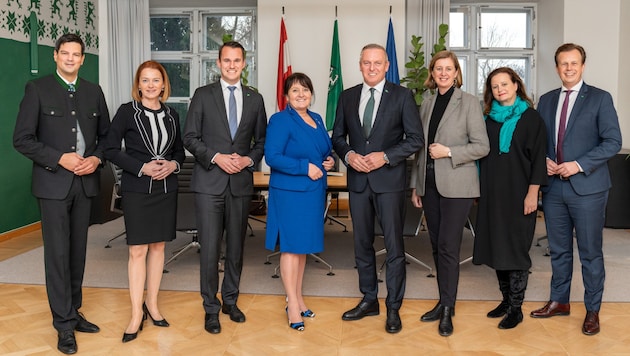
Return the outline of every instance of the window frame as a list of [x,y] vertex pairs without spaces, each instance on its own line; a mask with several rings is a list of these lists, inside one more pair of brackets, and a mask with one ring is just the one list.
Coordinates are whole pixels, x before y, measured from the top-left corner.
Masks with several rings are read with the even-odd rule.
[[[478,88],[484,84],[479,77],[479,64],[481,60],[497,58],[516,59],[526,59],[526,64],[524,81],[528,94],[532,99],[536,101],[536,55],[537,21],[536,16],[537,4],[529,2],[515,3],[459,3],[454,0],[451,4],[449,13],[464,13],[464,39],[462,47],[447,47],[459,57],[467,58],[465,71],[467,75],[463,80],[462,90],[477,96],[483,101],[483,92],[479,93]],[[526,31],[527,41],[531,48],[487,48],[481,47],[481,13],[489,9],[494,13],[506,12],[510,13],[523,11],[529,13]]]

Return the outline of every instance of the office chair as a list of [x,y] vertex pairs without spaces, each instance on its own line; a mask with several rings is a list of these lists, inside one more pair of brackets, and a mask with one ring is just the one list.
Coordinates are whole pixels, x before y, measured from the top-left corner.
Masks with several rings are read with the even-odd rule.
[[[405,238],[417,236],[420,229],[423,225],[424,213],[423,209],[419,209],[412,205],[410,197],[405,198],[405,214],[403,230],[403,237]],[[407,262],[411,261],[429,270],[428,278],[432,278],[435,277],[432,267],[405,251],[405,255]],[[375,221],[375,235],[383,237],[382,228],[377,218]],[[378,272],[378,281],[382,282],[380,276],[384,268],[386,261],[383,261]],[[375,256],[386,254],[386,249],[384,248],[375,253]]]
[[[171,257],[164,264],[165,267],[184,253],[190,249],[195,248],[199,251],[200,244],[198,239],[195,212],[195,193],[190,190],[190,186],[195,160],[193,156],[186,156],[184,161],[177,176],[179,189],[178,188],[177,207],[176,230],[192,235],[191,241],[187,244],[173,252]],[[166,269],[163,272],[168,273]]]
[[[122,170],[114,164],[108,161],[108,166],[112,173],[114,177],[114,183],[112,191],[112,195],[110,205],[110,211],[120,214],[123,214],[122,206],[121,201],[122,203],[121,179],[122,175]],[[111,242],[120,237],[126,234],[126,230],[123,230],[122,232],[115,236],[109,239],[105,247],[106,248],[111,248]]]

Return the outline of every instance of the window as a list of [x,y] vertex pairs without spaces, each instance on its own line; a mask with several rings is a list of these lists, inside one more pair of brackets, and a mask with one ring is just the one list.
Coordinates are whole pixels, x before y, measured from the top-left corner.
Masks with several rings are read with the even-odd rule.
[[234,9],[176,10],[170,9],[152,9],[150,23],[151,45],[151,55],[153,59],[161,63],[167,71],[172,89],[171,95],[167,102],[179,112],[182,128],[186,117],[189,102],[196,88],[220,80],[220,71],[216,64],[218,57],[218,51],[223,42],[224,36],[229,35],[244,46],[247,54],[247,66],[244,71],[249,85],[255,86],[256,72],[256,35],[255,8]]
[[463,89],[482,98],[485,80],[490,72],[497,67],[507,66],[515,70],[523,80],[530,96],[534,97],[535,80],[533,68],[535,64],[535,46],[536,30],[535,14],[536,4],[516,5],[458,5],[453,0],[450,12],[449,21],[449,43],[448,48],[456,53],[460,61],[464,85]]

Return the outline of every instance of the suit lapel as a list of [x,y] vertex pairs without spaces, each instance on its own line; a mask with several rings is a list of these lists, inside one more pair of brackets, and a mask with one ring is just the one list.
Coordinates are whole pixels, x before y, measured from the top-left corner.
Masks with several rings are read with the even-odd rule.
[[226,111],[224,98],[220,82],[216,82],[215,85],[210,87],[211,91],[211,95],[215,102],[215,106],[217,107],[217,120],[221,122],[218,124],[223,127],[228,137],[231,137]]
[[372,132],[376,132],[378,130],[378,126],[382,125],[380,119],[387,108],[386,109],[387,104],[391,102],[390,98],[391,92],[392,83],[386,81],[381,94],[381,98],[379,104],[377,112],[374,119],[375,120],[373,124],[370,133],[370,137],[372,134]]
[[585,106],[584,104],[586,101],[588,93],[588,86],[583,82],[582,86],[577,94],[577,96],[569,117],[565,133],[565,137],[569,133],[574,126],[575,121]]

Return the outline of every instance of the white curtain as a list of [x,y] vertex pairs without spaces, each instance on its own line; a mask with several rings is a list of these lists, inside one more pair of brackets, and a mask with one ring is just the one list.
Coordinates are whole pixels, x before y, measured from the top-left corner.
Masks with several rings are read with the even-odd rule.
[[121,104],[131,101],[131,91],[136,68],[143,62],[150,59],[150,53],[149,0],[107,0],[108,17],[108,54],[109,89],[106,96],[112,118]]
[[407,21],[407,33],[406,54],[411,48],[411,35],[421,36],[424,44],[423,48],[425,52],[425,57],[427,64],[431,59],[431,53],[433,50],[433,46],[437,41],[439,37],[439,25],[443,23],[448,24],[449,20],[450,4],[450,0],[407,0],[407,7],[406,11]]

